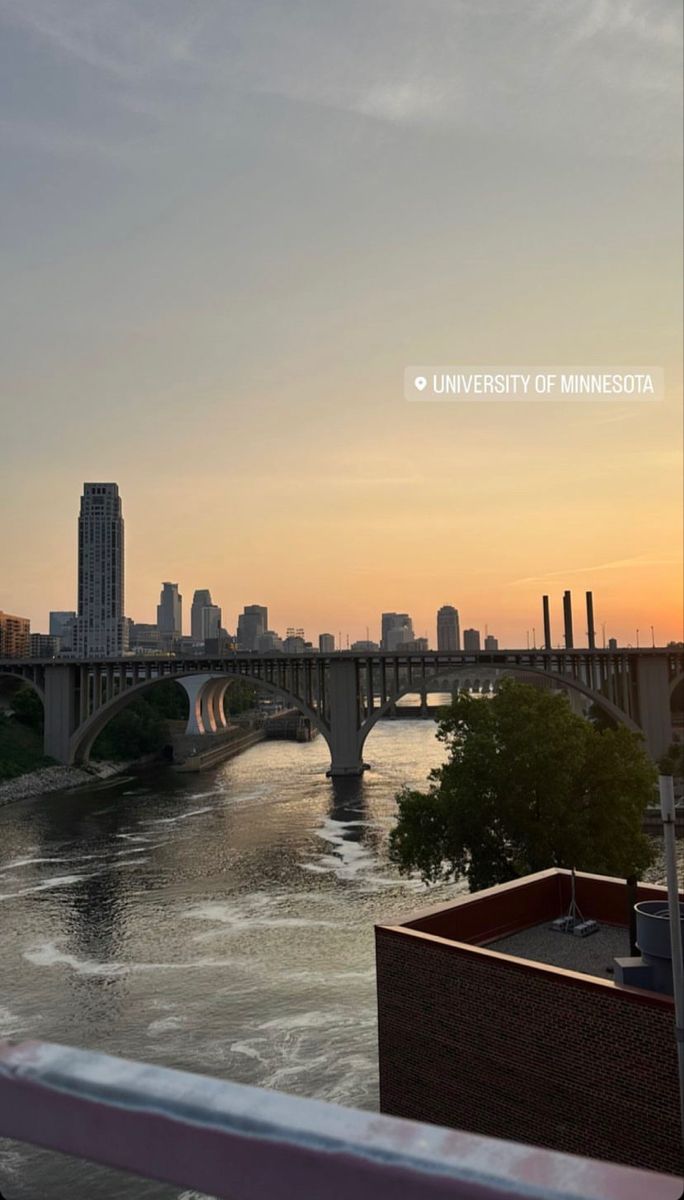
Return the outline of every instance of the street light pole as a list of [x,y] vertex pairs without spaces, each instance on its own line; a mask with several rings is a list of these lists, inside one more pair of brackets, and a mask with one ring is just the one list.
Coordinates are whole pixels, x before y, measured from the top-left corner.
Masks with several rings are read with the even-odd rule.
[[680,1097],[680,1114],[682,1129],[682,1140],[684,1145],[684,966],[682,952],[682,908],[680,904],[676,851],[676,834],[674,792],[672,776],[659,775],[659,786],[663,827],[669,915],[675,1015],[675,1034],[678,1058]]

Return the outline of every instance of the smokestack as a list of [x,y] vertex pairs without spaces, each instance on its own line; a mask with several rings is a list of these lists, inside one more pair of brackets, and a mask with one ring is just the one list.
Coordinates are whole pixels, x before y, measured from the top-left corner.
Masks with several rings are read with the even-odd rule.
[[552,648],[549,603],[549,595],[543,595],[543,616],[544,638],[544,648],[549,652]]
[[593,606],[593,595],[591,591],[586,591],[586,598],[587,623],[588,639],[588,646],[590,650],[596,649]]
[[564,626],[565,640],[565,648],[568,650],[573,649],[574,645],[572,621],[572,612],[571,591],[565,590],[563,598]]

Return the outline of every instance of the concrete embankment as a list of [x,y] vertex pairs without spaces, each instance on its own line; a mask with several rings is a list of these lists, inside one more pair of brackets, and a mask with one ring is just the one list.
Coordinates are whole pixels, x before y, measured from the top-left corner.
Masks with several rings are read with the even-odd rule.
[[48,793],[82,786],[104,780],[130,769],[131,763],[107,763],[103,762],[85,767],[69,767],[57,765],[42,768],[19,776],[0,785],[0,806]]
[[[249,730],[242,734],[213,744],[210,748],[191,753],[182,761],[174,764],[176,770],[186,772],[196,772],[216,766],[240,753],[255,744],[264,740],[265,736],[264,729]],[[206,744],[206,734],[201,740]]]

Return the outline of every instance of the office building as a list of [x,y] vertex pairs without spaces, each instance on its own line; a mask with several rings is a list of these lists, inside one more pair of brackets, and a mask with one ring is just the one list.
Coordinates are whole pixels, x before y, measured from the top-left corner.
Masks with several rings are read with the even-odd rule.
[[78,606],[76,650],[81,657],[120,656],[127,648],[127,632],[124,622],[124,523],[118,487],[115,483],[85,483],[81,499],[78,529]]
[[608,647],[607,647],[609,651],[616,651],[618,648],[618,642],[616,638],[612,637],[608,639]]
[[269,653],[282,652],[283,648],[283,642],[279,635],[274,631],[266,631],[265,633],[258,635],[256,648],[259,653]]
[[25,618],[0,611],[0,658],[18,658],[27,657],[29,653],[30,620]]
[[465,629],[463,635],[463,647],[465,652],[479,652],[481,648],[480,639],[480,631],[476,629]]
[[222,613],[220,607],[213,604],[203,606],[201,613],[201,634],[200,641],[206,645],[207,642],[218,638],[220,634]]
[[460,631],[458,610],[452,606],[444,605],[437,612],[437,650],[442,651],[460,651]]
[[268,626],[268,607],[257,605],[247,605],[238,618],[237,639],[239,649],[250,651],[256,650],[259,636],[267,632]]
[[203,634],[203,610],[212,606],[211,594],[209,589],[199,589],[195,590],[191,607],[191,636],[194,643],[199,644],[205,640]]
[[371,640],[359,640],[352,643],[350,648],[352,652],[362,653],[365,652],[376,652],[380,649],[379,644]]
[[486,635],[484,643],[484,647],[485,651],[490,652],[494,652],[498,651],[499,647],[499,643],[497,638],[491,635]]
[[129,631],[129,645],[130,649],[141,652],[145,651],[150,652],[161,650],[162,640],[158,626],[153,624],[139,623],[132,622]]
[[[408,613],[387,612],[382,614],[381,619],[381,648],[384,650],[394,649],[401,640],[405,641],[413,639],[413,628],[411,619]],[[390,633],[394,630],[408,630],[401,639],[393,639],[394,645],[390,646]]]
[[307,644],[303,636],[303,631],[297,631],[288,629],[286,638],[282,642],[283,651],[288,654],[302,654],[311,646]]
[[49,615],[49,636],[59,639],[59,654],[69,653],[75,650],[76,636],[76,613],[72,611],[51,611]]
[[182,635],[182,600],[177,583],[163,582],[159,605],[157,607],[157,626],[162,644],[169,646],[173,645]]
[[319,634],[319,652],[325,654],[333,653],[335,650],[335,638],[333,634],[327,633]]
[[60,651],[60,639],[49,635],[50,634],[32,633],[29,636],[29,653],[31,658],[48,659],[56,657]]

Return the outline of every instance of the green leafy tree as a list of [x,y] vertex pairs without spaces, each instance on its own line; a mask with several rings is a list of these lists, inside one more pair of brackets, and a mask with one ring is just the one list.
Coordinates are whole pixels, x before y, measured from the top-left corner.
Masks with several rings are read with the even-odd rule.
[[11,708],[16,720],[34,730],[42,733],[44,722],[44,713],[43,704],[39,696],[33,688],[23,685],[11,698]]
[[659,768],[662,774],[673,776],[676,780],[681,781],[684,777],[684,742],[677,741],[673,741],[670,745],[667,752],[661,759],[659,763]]
[[459,693],[443,717],[437,734],[449,747],[448,761],[433,771],[428,792],[405,790],[397,796],[399,817],[390,839],[390,855],[404,873],[419,871],[425,881],[435,882],[455,875],[466,877],[473,891],[556,865],[621,876],[640,875],[652,858],[651,845],[641,829],[644,810],[653,799],[656,774],[638,736],[625,728],[601,729],[573,712],[565,695],[506,680],[493,698],[485,700]]

